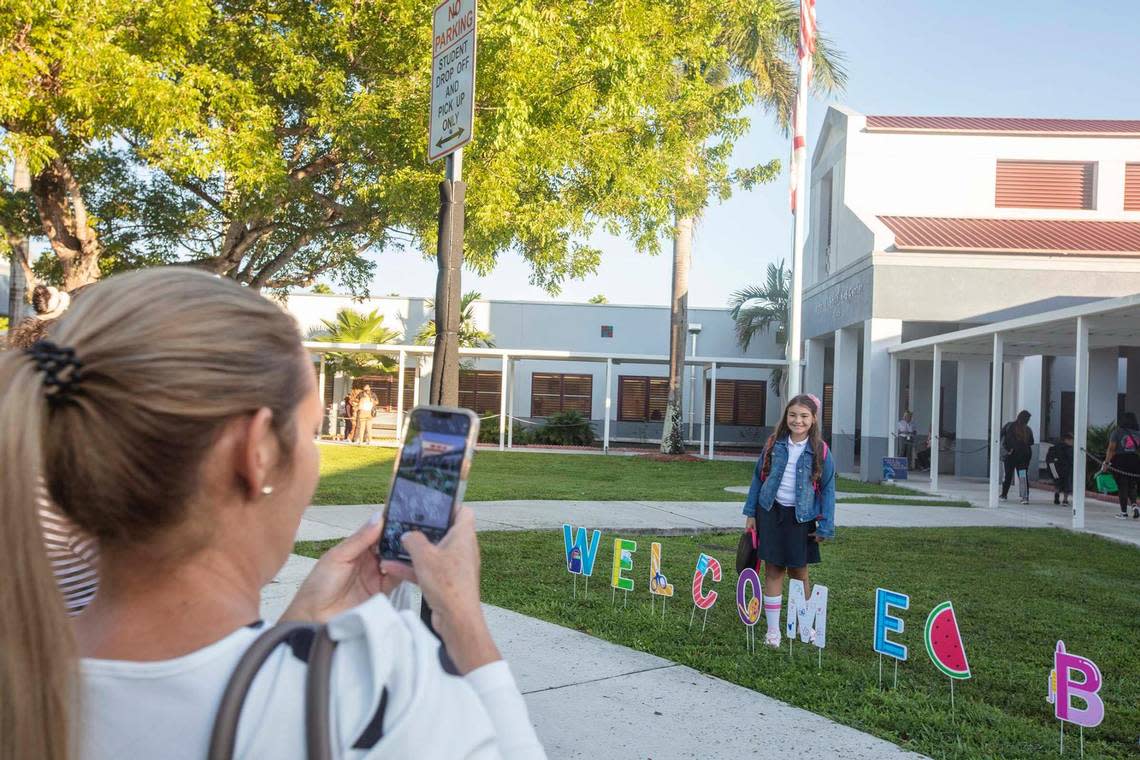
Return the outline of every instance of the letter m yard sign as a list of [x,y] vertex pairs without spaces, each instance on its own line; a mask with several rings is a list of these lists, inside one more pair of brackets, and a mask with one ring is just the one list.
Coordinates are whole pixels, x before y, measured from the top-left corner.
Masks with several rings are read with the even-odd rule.
[[476,49],[476,0],[446,0],[435,8],[433,22],[433,46],[428,155],[429,161],[433,162],[459,149],[472,139]]

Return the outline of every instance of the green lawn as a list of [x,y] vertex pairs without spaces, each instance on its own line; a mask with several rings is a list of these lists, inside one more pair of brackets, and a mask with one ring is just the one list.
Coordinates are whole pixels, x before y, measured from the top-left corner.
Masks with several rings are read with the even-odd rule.
[[[472,501],[517,499],[548,500],[556,499],[682,501],[743,501],[743,495],[725,492],[725,486],[748,486],[755,463],[736,461],[692,461],[658,462],[642,457],[485,451],[476,452],[466,499]],[[386,496],[396,450],[391,448],[327,445],[321,447],[321,479],[313,504],[353,504],[382,502]],[[841,479],[839,491],[899,494],[914,493],[897,486],[879,486]]]
[[[639,536],[628,609],[612,608],[608,582],[614,534],[603,534],[589,600],[571,599],[571,577],[565,570],[560,532],[481,533],[484,595],[486,601],[676,661],[821,714],[936,758],[1040,758],[1058,752],[1058,726],[1044,697],[1055,641],[1063,637],[1070,651],[1093,658],[1103,671],[1106,719],[1100,727],[1085,733],[1088,757],[1136,758],[1140,723],[1140,579],[1140,551],[1094,537],[1053,530],[990,529],[847,529],[824,549],[824,563],[813,570],[813,579],[830,587],[829,619],[822,671],[817,670],[815,649],[797,642],[794,657],[763,649],[761,622],[756,655],[746,654],[744,630],[734,606],[735,533],[663,538],[663,570],[677,590],[664,618],[651,616],[646,577],[651,536]],[[933,606],[946,599],[954,601],[974,679],[956,684],[957,712],[950,715],[949,682],[930,663],[921,640],[925,618]],[[891,668],[885,665],[885,689],[877,687],[878,659],[871,649],[874,588],[881,585],[911,596],[903,634],[894,637],[909,647],[911,659],[900,667],[898,689],[890,688]],[[727,571],[705,633],[687,627],[692,604],[689,589],[693,564],[702,550],[720,559]],[[302,545],[305,553],[318,554],[329,544]],[[1069,730],[1069,753],[1076,754],[1076,727]]]

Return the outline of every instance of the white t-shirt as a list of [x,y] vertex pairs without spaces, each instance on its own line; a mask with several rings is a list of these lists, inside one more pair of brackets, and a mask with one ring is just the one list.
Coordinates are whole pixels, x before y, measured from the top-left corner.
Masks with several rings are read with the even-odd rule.
[[795,443],[789,438],[787,442],[788,454],[788,461],[781,478],[779,487],[776,496],[776,501],[782,505],[792,507],[796,506],[796,466],[808,443],[807,437],[799,443]]
[[[412,611],[397,612],[382,594],[330,622],[330,633],[339,643],[333,659],[331,717],[335,756],[347,760],[367,758],[416,758],[422,760],[461,758],[546,758],[507,663],[501,661],[484,666],[463,677],[448,675],[440,666],[438,642]],[[225,687],[240,657],[264,628],[246,627],[201,650],[168,661],[140,662],[81,659],[81,685],[79,759],[162,758],[169,760],[199,760],[206,757],[215,714]],[[305,632],[277,648],[259,672],[244,704],[234,757],[304,760],[305,754],[304,686],[311,633]]]
[[371,414],[374,404],[372,397],[367,394],[362,394],[357,403],[357,414]]
[[902,435],[912,435],[916,433],[916,428],[912,421],[908,421],[904,419],[901,419],[897,422],[896,429],[897,434]]

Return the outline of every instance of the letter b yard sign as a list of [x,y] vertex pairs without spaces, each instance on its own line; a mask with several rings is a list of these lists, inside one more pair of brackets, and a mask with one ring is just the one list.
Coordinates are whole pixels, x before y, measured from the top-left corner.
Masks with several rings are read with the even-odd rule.
[[433,23],[433,48],[428,155],[429,161],[434,161],[455,151],[471,140],[473,129],[473,110],[476,54],[476,0],[447,0],[435,7]]

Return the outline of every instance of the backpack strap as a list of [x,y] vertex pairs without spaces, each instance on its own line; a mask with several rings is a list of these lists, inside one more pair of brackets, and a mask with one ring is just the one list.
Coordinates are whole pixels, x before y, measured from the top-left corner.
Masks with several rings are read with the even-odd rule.
[[764,469],[765,463],[770,452],[774,444],[775,438],[775,433],[773,432],[768,438],[764,447],[760,459],[760,479],[761,483],[765,482],[768,476]]
[[331,663],[336,644],[330,637],[326,626],[306,623],[290,622],[276,624],[260,635],[241,657],[228,682],[216,715],[208,751],[208,760],[230,760],[234,757],[239,720],[246,697],[259,671],[276,648],[298,630],[312,630],[315,636],[308,663],[305,710],[307,757],[311,760],[332,760],[330,720],[330,693]]

